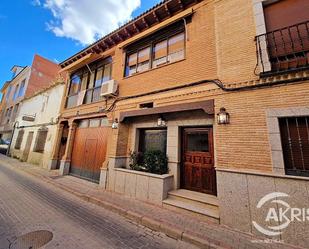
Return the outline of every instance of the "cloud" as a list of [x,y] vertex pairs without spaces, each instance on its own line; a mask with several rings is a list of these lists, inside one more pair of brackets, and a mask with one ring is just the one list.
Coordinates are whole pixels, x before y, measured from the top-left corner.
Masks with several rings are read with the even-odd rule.
[[47,23],[48,30],[52,31],[57,36],[70,38],[76,40],[82,44],[87,45],[94,42],[99,38],[109,33],[132,18],[132,12],[141,5],[141,0],[61,0],[45,0],[43,1],[35,0],[35,2],[41,4],[51,12],[54,18]]
[[41,4],[40,0],[32,0],[31,3],[33,6],[41,6]]

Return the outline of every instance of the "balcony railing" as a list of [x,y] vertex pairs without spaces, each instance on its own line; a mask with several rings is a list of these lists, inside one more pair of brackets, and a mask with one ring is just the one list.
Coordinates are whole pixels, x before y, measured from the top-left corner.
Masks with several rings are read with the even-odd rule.
[[256,43],[258,56],[261,67],[262,74],[274,73],[278,72],[279,73],[284,72],[301,70],[309,67],[309,20],[298,24],[276,30],[260,35],[256,37]]

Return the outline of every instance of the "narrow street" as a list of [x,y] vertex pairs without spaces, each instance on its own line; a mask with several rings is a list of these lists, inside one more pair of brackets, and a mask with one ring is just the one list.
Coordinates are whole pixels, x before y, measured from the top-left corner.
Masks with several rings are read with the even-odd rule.
[[17,247],[18,238],[22,235],[39,230],[46,230],[51,232],[53,236],[52,240],[43,248],[47,249],[56,248],[74,249],[117,248],[195,248],[194,246],[183,242],[172,239],[160,233],[154,232],[140,225],[135,224],[116,214],[97,206],[81,200],[74,196],[48,184],[36,178],[18,170],[4,166],[0,161],[0,249],[6,249],[39,248],[37,247]]

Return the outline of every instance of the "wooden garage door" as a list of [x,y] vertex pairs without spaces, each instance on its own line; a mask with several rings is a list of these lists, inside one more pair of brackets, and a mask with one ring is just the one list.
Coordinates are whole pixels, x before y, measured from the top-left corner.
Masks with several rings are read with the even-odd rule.
[[70,174],[89,180],[96,182],[99,182],[100,174],[100,169],[106,157],[107,139],[108,131],[107,122],[107,118],[95,119],[82,120],[79,125],[76,131],[73,148],[72,158],[70,170]]

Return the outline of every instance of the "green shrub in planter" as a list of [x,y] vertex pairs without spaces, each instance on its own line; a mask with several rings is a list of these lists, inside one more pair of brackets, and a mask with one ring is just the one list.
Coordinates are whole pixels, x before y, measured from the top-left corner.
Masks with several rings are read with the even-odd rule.
[[138,152],[132,152],[130,156],[130,163],[129,165],[132,170],[143,171],[145,171],[145,169],[142,165],[141,166],[139,162],[141,161],[141,154]]
[[143,163],[146,170],[148,172],[156,174],[164,174],[168,173],[168,159],[166,155],[166,154],[161,151],[157,150],[152,150],[154,151],[146,151],[143,156]]

